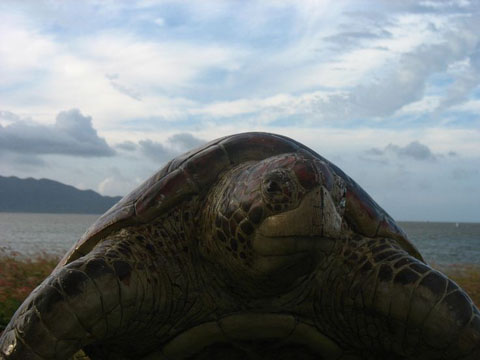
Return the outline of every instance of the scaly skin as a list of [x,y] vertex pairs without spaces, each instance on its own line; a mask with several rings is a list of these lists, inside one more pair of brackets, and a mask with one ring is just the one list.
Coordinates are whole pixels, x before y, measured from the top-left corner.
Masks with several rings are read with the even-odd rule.
[[0,359],[68,359],[81,348],[93,359],[170,359],[179,358],[214,359],[228,358],[379,359],[480,359],[480,313],[463,290],[450,280],[421,261],[415,250],[405,239],[381,236],[378,225],[372,237],[361,233],[371,225],[358,220],[347,219],[345,180],[330,171],[326,164],[297,153],[288,153],[263,160],[246,162],[227,170],[205,196],[193,195],[182,203],[145,224],[131,224],[108,234],[87,254],[58,269],[37,288],[19,309],[0,339]]
[[316,298],[314,302],[317,325],[324,333],[328,333],[344,348],[353,348],[366,358],[391,358],[396,355],[403,359],[476,359],[479,355],[479,312],[465,293],[452,281],[402,250],[392,239],[353,236],[345,241],[339,255],[326,270],[317,272],[318,285]]

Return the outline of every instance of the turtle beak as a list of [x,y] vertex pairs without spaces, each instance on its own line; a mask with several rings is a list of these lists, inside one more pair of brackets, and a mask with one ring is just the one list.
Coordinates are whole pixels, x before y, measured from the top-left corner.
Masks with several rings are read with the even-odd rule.
[[337,238],[340,234],[342,226],[342,218],[337,211],[333,201],[328,190],[322,186],[318,186],[308,193],[297,208],[286,212],[271,216],[265,219],[259,227],[253,242],[253,247],[256,252],[263,255],[284,255],[313,250],[314,249],[326,250],[325,247],[330,248],[331,241],[318,241],[319,237],[325,240]]
[[314,270],[316,264],[320,263],[327,255],[331,254],[337,242],[336,235],[340,233],[342,221],[334,206],[327,190],[321,186],[317,186],[306,195],[297,208],[275,215],[266,218],[256,231],[252,241],[252,246],[256,255],[251,267],[255,273],[256,279],[267,279],[269,283],[262,286],[273,291],[283,291]]

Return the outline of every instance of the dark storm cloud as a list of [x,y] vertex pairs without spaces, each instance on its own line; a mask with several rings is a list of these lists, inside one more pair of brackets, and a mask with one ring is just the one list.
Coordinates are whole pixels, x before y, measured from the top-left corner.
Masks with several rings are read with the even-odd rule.
[[169,137],[165,143],[156,142],[148,139],[139,141],[140,148],[143,154],[149,157],[157,162],[162,163],[167,161],[182,153],[204,144],[206,142],[188,133],[178,133]]
[[[114,150],[106,143],[105,139],[99,137],[96,131],[92,126],[92,121],[91,117],[82,115],[80,111],[76,109],[63,111],[58,114],[54,125],[42,125],[29,121],[25,121],[17,119],[12,123],[2,127],[0,124],[0,149],[21,154],[56,154],[89,157],[111,156],[115,154]],[[11,116],[9,120],[13,120]]]
[[429,147],[417,141],[414,141],[403,147],[393,144],[387,145],[384,149],[374,148],[369,149],[366,153],[369,155],[377,156],[381,156],[393,153],[401,157],[405,157],[412,158],[416,160],[425,161],[433,161],[437,160],[438,156],[431,151]]

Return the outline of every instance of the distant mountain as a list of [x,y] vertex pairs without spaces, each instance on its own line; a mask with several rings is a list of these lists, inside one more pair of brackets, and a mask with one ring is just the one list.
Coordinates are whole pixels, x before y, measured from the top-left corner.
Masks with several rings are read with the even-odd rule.
[[102,214],[122,198],[116,197],[103,196],[91,190],[80,190],[72,186],[66,185],[62,183],[47,179],[42,179],[38,180],[32,178],[22,179],[15,177],[4,177],[0,176],[0,212],[21,212],[44,213],[75,213],[98,214]]

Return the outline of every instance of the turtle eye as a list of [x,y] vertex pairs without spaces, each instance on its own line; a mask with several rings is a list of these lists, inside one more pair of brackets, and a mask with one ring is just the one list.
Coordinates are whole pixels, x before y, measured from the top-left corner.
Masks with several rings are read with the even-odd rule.
[[286,204],[291,203],[292,199],[296,197],[296,187],[295,183],[288,172],[280,170],[276,170],[266,175],[263,181],[262,185],[264,197],[267,203],[276,204]]
[[278,194],[282,192],[282,190],[281,186],[277,181],[273,180],[269,180],[266,185],[265,187],[265,191],[269,194],[273,194],[272,195],[276,193]]

